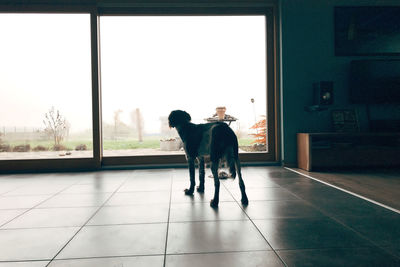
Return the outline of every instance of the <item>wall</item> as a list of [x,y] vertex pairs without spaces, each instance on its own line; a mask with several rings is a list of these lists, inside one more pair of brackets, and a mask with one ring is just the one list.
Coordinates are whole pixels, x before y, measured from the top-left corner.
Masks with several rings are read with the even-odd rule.
[[[282,152],[284,164],[290,166],[297,163],[296,132],[322,132],[331,130],[330,115],[330,109],[319,112],[306,112],[303,107],[312,104],[312,83],[324,80],[334,81],[334,97],[335,103],[332,108],[344,108],[349,107],[348,100],[348,90],[347,81],[350,61],[355,59],[372,58],[386,58],[384,57],[347,57],[334,55],[334,6],[396,5],[400,5],[400,1],[385,1],[349,0],[345,1],[339,0],[281,0],[280,5],[281,51],[281,85],[282,107]],[[352,105],[358,112],[361,130],[366,130],[368,126],[365,105]],[[378,111],[382,113],[387,113],[392,111]]]

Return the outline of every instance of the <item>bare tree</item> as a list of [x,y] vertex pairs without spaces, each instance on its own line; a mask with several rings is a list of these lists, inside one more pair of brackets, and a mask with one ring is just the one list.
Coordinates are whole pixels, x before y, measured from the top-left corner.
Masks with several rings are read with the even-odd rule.
[[54,107],[53,107],[46,113],[45,114],[45,120],[44,118],[43,122],[45,125],[45,132],[53,138],[55,146],[59,145],[60,143],[69,131],[70,126],[66,119],[60,113],[58,109],[56,112]]
[[131,115],[132,128],[136,131],[137,131],[138,136],[138,140],[139,142],[143,142],[143,130],[144,122],[143,117],[141,113],[139,108],[136,108],[136,109],[132,111],[130,115]]
[[114,111],[114,139],[117,136],[118,132],[118,128],[121,123],[120,116],[120,115],[123,111],[121,109],[117,109],[119,110]]

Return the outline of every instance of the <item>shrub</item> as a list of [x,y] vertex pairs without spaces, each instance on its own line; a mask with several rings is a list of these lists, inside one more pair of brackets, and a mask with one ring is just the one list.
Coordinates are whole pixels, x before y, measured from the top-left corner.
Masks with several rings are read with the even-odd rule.
[[77,145],[75,148],[76,151],[82,151],[87,150],[87,148],[86,144],[79,144],[81,145]]
[[12,151],[15,152],[29,152],[31,148],[29,144],[25,145],[18,145],[13,147]]
[[11,152],[12,150],[10,145],[6,144],[0,144],[0,152]]
[[35,147],[32,149],[32,150],[36,152],[41,151],[47,151],[48,149],[49,148],[39,145]]
[[[266,139],[267,131],[266,123],[266,119],[264,118],[255,123],[250,129],[256,129],[258,133],[254,134],[250,134],[256,139],[252,142],[255,144],[262,145],[266,145],[267,141]],[[264,115],[263,117],[265,117]]]
[[67,147],[63,146],[65,145],[58,144],[56,146],[55,144],[52,148],[53,151],[60,151],[67,150]]

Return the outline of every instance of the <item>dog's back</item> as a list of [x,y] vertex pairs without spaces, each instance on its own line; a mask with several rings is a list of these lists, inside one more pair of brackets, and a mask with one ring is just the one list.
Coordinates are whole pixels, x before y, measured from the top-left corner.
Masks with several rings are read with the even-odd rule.
[[225,154],[230,153],[236,158],[238,153],[238,142],[235,134],[231,128],[227,124],[219,122],[215,122],[217,123],[198,124],[195,131],[199,131],[194,136],[200,139],[197,143],[198,143],[197,152],[197,156],[210,156],[212,161],[212,157],[220,158],[224,156]]

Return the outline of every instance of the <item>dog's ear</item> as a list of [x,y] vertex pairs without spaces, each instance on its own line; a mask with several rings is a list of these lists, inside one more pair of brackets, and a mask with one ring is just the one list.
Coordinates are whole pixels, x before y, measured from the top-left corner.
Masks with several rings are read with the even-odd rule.
[[176,127],[185,123],[187,123],[191,121],[191,117],[187,112],[180,110],[175,110],[171,112],[168,118],[170,128],[171,127]]

